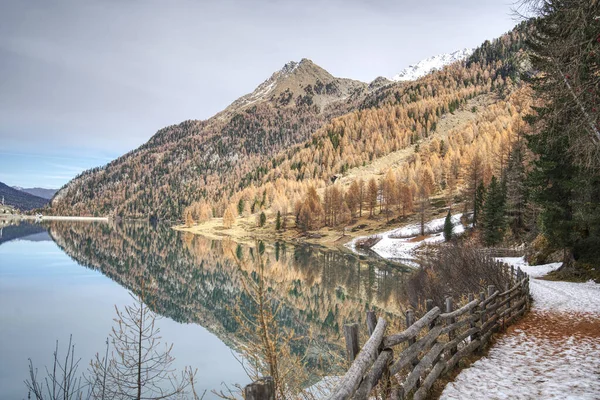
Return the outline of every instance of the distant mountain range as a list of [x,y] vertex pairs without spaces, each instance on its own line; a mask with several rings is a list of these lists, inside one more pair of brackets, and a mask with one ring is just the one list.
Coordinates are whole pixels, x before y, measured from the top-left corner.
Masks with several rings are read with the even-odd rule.
[[49,201],[49,199],[36,196],[21,190],[15,189],[1,182],[0,183],[0,202],[4,201],[4,204],[12,206],[20,210],[29,210],[44,207]]
[[57,189],[50,189],[34,187],[35,188],[25,188],[17,186],[13,186],[12,188],[20,191],[28,193],[35,196],[50,200],[54,195],[57,191]]
[[391,78],[392,81],[412,81],[422,77],[430,73],[435,70],[440,70],[445,66],[466,59],[473,54],[474,49],[466,49],[459,50],[452,53],[446,53],[430,57],[421,61],[414,65],[409,66]]

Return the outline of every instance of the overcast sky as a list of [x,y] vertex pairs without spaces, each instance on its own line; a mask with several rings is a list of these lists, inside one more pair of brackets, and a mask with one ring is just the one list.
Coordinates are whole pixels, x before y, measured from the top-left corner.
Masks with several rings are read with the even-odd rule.
[[101,165],[147,141],[159,128],[189,119],[206,119],[254,88],[290,60],[310,59],[336,76],[369,81],[381,75],[390,77],[406,66],[429,56],[475,46],[487,39],[492,39],[511,29],[516,23],[510,13],[512,2],[508,0],[361,0],[317,1],[238,0],[234,1],[166,0],[38,1],[16,0],[0,2],[0,181],[19,186],[59,187],[84,169]]

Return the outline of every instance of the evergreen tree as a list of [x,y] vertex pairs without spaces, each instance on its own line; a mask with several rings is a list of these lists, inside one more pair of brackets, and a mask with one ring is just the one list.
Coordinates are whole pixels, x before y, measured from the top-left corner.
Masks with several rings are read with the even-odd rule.
[[506,196],[502,186],[493,175],[489,186],[483,207],[482,214],[482,225],[485,243],[488,245],[494,245],[502,241],[504,235],[505,225],[505,198]]
[[507,198],[506,209],[509,226],[515,235],[525,226],[524,216],[526,207],[526,200],[527,196],[525,182],[526,177],[522,144],[518,142],[510,153],[506,174],[506,184]]
[[276,222],[276,229],[278,232],[281,228],[281,212],[279,211],[277,211]]
[[238,215],[240,215],[241,216],[244,210],[245,205],[244,203],[244,199],[242,198],[240,198],[237,207]]
[[449,209],[444,223],[444,232],[443,230],[445,242],[449,242],[452,238],[453,234],[453,227],[451,217],[451,212]]
[[266,221],[266,216],[264,212],[261,212],[260,215],[259,219],[259,223],[260,227],[263,227],[265,225]]
[[535,94],[544,106],[534,108],[534,113],[527,119],[533,127],[533,133],[527,136],[527,146],[536,155],[527,179],[532,201],[540,208],[540,229],[552,245],[563,250],[565,269],[575,268],[574,259],[589,259],[595,261],[600,243],[600,115],[597,105],[600,101],[598,73],[599,64],[597,16],[600,12],[599,1],[579,0],[568,1],[548,0],[541,3],[537,11],[540,17],[535,20],[535,30],[529,44],[532,51],[531,58],[534,70],[540,72],[531,79]]
[[479,221],[479,217],[483,207],[486,194],[486,189],[483,181],[480,181],[475,191],[474,201],[473,222],[473,226],[477,225]]

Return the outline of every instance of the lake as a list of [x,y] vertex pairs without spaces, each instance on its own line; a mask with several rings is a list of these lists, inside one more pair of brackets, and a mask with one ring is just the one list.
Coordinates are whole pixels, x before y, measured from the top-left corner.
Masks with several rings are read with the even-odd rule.
[[264,281],[273,302],[278,305],[277,324],[283,329],[291,329],[303,339],[294,344],[296,353],[309,354],[307,368],[329,373],[343,356],[343,323],[358,322],[364,327],[365,311],[374,308],[379,314],[400,315],[407,306],[406,284],[407,270],[377,258],[354,255],[344,250],[329,250],[318,246],[255,242],[237,243],[227,239],[216,240],[174,231],[167,226],[143,223],[55,222],[39,224],[23,223],[2,228],[0,242],[0,398],[26,398],[27,391],[23,381],[28,378],[28,358],[42,373],[50,365],[57,339],[61,350],[65,349],[72,334],[76,358],[81,358],[80,371],[85,371],[92,357],[103,350],[115,317],[115,306],[120,308],[133,302],[129,293],[144,294],[145,303],[162,318],[157,322],[164,342],[173,343],[174,366],[179,369],[189,366],[198,370],[198,389],[209,392],[205,398],[213,398],[209,391],[223,388],[223,383],[245,385],[249,380],[238,360],[237,350],[249,339],[240,334],[236,313],[249,307],[243,280],[256,279],[258,254],[264,263]]

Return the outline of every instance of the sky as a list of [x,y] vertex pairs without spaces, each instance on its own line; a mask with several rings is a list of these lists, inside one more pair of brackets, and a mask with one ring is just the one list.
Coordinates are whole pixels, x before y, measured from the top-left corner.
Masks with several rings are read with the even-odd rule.
[[407,66],[430,56],[476,46],[511,29],[517,23],[511,13],[513,0],[333,0],[234,0],[207,1],[195,0],[24,0],[0,2],[0,182],[26,187],[58,188],[85,169],[100,166],[146,142],[158,129],[190,119],[207,119],[256,87],[287,62],[308,58],[334,75],[368,82],[379,76],[391,77]]

